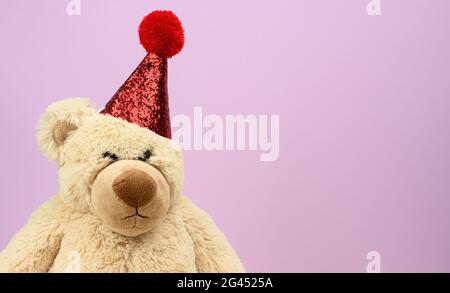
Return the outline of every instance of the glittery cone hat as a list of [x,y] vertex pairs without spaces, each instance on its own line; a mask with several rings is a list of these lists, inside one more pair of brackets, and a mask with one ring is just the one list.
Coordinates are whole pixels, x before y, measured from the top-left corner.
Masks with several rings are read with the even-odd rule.
[[184,44],[184,33],[181,23],[175,14],[169,11],[155,11],[145,16],[139,27],[139,38],[142,45],[148,53],[144,59],[114,95],[101,112],[107,114],[117,117],[151,130],[158,134],[167,138],[171,138],[171,131],[168,100],[167,79],[167,59],[170,58],[180,52]]

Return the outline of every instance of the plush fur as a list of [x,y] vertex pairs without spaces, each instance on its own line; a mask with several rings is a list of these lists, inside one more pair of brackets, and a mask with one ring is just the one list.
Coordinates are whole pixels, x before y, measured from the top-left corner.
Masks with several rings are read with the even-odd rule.
[[[52,104],[41,118],[38,134],[39,147],[49,158],[59,163],[60,193],[40,207],[31,217],[27,225],[20,230],[0,254],[0,272],[62,272],[69,271],[92,272],[243,272],[244,268],[226,238],[206,213],[181,194],[183,181],[183,163],[181,151],[169,140],[148,130],[114,117],[97,113],[88,99],[72,99]],[[156,184],[151,200],[142,207],[132,207],[115,195],[112,185],[115,179],[128,170],[138,170],[139,176],[151,176],[150,184]],[[151,155],[146,161],[142,154],[151,150]],[[134,215],[135,209],[141,216]]]

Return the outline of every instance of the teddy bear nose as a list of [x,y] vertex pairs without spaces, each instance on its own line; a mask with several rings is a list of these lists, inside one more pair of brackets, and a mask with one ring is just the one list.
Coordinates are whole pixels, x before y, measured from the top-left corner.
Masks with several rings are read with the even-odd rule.
[[157,184],[154,178],[145,172],[141,170],[136,169],[132,169],[124,172],[115,179],[113,183],[113,190],[118,197],[122,200],[128,205],[132,207],[140,207],[144,206],[150,202],[156,192]]

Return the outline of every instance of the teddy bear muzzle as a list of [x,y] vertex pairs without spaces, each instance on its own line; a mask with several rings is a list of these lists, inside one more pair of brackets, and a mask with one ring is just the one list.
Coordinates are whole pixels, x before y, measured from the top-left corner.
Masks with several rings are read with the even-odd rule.
[[115,232],[128,236],[136,236],[146,232],[159,225],[167,212],[170,204],[170,187],[164,176],[156,167],[138,160],[120,160],[111,164],[99,172],[91,187],[92,211],[94,215],[98,217]]

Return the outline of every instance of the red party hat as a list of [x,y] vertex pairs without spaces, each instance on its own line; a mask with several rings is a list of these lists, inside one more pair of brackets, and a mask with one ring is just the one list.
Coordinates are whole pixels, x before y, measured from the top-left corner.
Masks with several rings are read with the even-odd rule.
[[168,100],[167,79],[167,59],[170,58],[180,52],[184,44],[184,32],[181,23],[176,15],[169,11],[155,11],[145,16],[139,27],[139,38],[141,43],[148,53],[144,59],[114,95],[101,112],[103,114],[108,114],[125,120],[151,130],[158,134],[167,138],[171,138],[171,131]]

